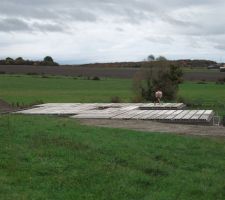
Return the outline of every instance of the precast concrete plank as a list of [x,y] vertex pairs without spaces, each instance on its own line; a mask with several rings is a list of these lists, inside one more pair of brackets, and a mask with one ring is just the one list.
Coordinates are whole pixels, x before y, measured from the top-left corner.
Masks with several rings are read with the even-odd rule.
[[34,105],[37,107],[52,107],[67,106],[76,106],[82,104],[80,103],[48,103],[44,104]]
[[165,113],[169,111],[167,110],[160,110],[159,112],[154,115],[153,115],[149,118],[147,119],[157,119]]
[[214,113],[214,111],[212,110],[206,110],[201,116],[199,119],[199,120],[204,121],[210,121]]
[[174,112],[176,111],[174,110],[164,110],[167,112],[165,112],[161,115],[156,118],[160,119],[164,119],[169,115]]
[[78,118],[109,119],[123,119],[158,120],[176,122],[183,122],[187,123],[198,122],[203,122],[201,123],[209,122],[212,118],[215,113],[211,110],[182,110],[178,108],[184,108],[184,104],[180,103],[162,103],[160,104],[148,103],[90,103],[49,103],[38,105],[33,108],[21,111],[14,113],[31,114],[37,114],[50,115],[48,114],[57,115],[74,115],[73,118]]
[[140,118],[143,119],[148,119],[152,116],[156,114],[162,110],[153,110],[153,112],[146,113],[146,115]]
[[131,118],[134,119],[139,116],[145,113],[147,111],[145,110],[137,110],[135,111],[134,111],[130,117],[131,120]]
[[137,109],[138,107],[139,106],[128,105],[130,106],[125,106],[119,109],[122,110],[127,111]]
[[163,110],[170,109],[177,109],[185,107],[186,106],[182,103],[152,103],[148,104],[143,104],[141,107],[140,105],[140,109],[153,109],[158,110],[156,109],[160,110],[165,109]]
[[[138,114],[130,118],[133,119],[142,119],[139,117],[142,117],[146,115],[148,113],[149,113],[150,110],[139,110],[144,112],[141,112]],[[153,111],[152,109],[151,111]]]
[[195,113],[191,118],[191,120],[196,120],[200,118],[201,116],[205,111],[206,110],[197,110],[199,111]]
[[186,107],[186,105],[182,103],[177,103],[176,107],[179,109],[184,109],[182,108]]
[[72,118],[87,119],[110,119],[112,116],[112,114],[108,114],[104,113],[105,114],[80,114],[72,116]]
[[168,111],[162,114],[164,115],[159,116],[159,120],[160,119],[162,120],[166,118],[176,111],[177,110],[166,110]]
[[190,110],[183,110],[182,112],[174,117],[173,120],[179,120],[183,118],[184,116],[190,112]]
[[147,112],[144,112],[139,115],[137,115],[139,116],[135,118],[137,119],[146,119],[144,118],[148,116],[146,115],[149,115],[154,112],[156,112],[156,110],[143,110]]
[[170,103],[163,103],[161,107],[172,107],[170,106],[174,104]]
[[146,111],[140,110],[132,110],[127,112],[126,112],[120,115],[118,115],[112,118],[117,119],[129,119],[142,113]]
[[165,118],[166,115],[167,117],[167,113],[171,113],[171,110],[162,110],[164,111],[161,115],[157,116],[157,119],[161,119]]
[[166,117],[165,117],[161,119],[171,120],[184,111],[182,110],[176,110],[175,112],[171,113],[169,113],[171,114]]
[[191,118],[194,114],[198,112],[198,110],[191,110],[190,112],[183,117],[182,116],[182,120],[187,120],[191,119]]

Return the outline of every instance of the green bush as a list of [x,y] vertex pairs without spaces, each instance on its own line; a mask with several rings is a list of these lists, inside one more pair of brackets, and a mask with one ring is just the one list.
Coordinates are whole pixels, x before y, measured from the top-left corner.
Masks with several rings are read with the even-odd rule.
[[97,76],[95,76],[91,79],[94,80],[99,81],[101,79]]
[[163,66],[158,68],[151,67],[147,69],[144,69],[141,74],[136,75],[136,76],[133,83],[134,89],[136,93],[136,96],[143,99],[144,100],[150,101],[154,101],[155,97],[154,94],[157,90],[161,90],[163,93],[163,99],[166,100],[175,100],[178,90],[178,84],[182,82],[182,78],[183,74],[181,69],[180,66],[172,65],[168,66],[170,67]]
[[121,103],[122,102],[121,98],[117,96],[113,96],[112,98],[111,96],[111,103]]
[[221,121],[221,123],[224,127],[225,125],[225,115],[223,115]]
[[225,78],[219,78],[216,82],[216,84],[224,84],[225,82]]

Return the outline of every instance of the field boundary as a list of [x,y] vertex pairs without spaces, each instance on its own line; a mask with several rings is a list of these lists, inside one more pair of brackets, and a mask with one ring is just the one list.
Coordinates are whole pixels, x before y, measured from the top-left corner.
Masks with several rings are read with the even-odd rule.
[[[95,77],[118,78],[123,78],[128,79],[132,78],[139,72],[141,68],[131,68],[125,67],[127,68],[117,67],[92,67],[82,66],[84,67],[76,66],[32,66],[20,65],[22,66],[14,65],[0,65],[0,74],[14,74],[37,75],[52,75],[63,76],[86,77]],[[184,80],[191,81],[217,81],[218,79],[225,78],[225,73],[219,72],[200,72],[184,71]]]

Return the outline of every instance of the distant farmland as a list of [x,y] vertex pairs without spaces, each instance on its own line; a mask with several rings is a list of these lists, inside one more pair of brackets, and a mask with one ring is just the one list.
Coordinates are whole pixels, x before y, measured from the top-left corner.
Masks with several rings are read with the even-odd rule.
[[[47,75],[51,75],[74,76],[92,77],[96,76],[100,77],[119,78],[133,78],[140,70],[140,68],[134,68],[128,67],[124,68],[120,67],[101,67],[81,66],[32,66],[4,65],[0,65],[0,73],[3,74],[28,74]],[[192,81],[204,80],[209,81],[215,81],[221,78],[225,78],[225,73],[224,73],[217,71],[210,71],[205,69],[201,70],[185,70],[184,77],[185,80]]]

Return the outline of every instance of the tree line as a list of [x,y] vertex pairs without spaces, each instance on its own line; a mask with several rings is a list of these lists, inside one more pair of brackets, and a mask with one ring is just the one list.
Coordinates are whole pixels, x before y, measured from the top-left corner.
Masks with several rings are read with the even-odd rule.
[[157,62],[155,61],[162,62],[167,63],[167,62],[171,64],[175,63],[175,64],[179,63],[181,66],[186,67],[194,68],[199,67],[207,68],[208,66],[218,64],[215,61],[199,59],[192,60],[190,59],[171,60],[169,60],[164,56],[159,56],[157,57],[152,54],[149,54],[146,59],[144,60],[152,63],[156,63],[153,65],[157,65]]
[[161,56],[155,57],[155,56],[151,54],[151,56],[150,54],[147,58],[147,61],[167,61],[167,58],[165,56]]
[[30,60],[26,60],[21,57],[19,57],[15,59],[8,57],[2,60],[0,60],[0,65],[26,65],[43,66],[58,66],[59,64],[53,60],[54,59],[50,56],[46,56],[42,61],[36,61]]

